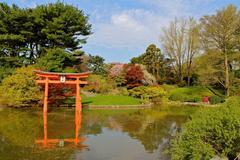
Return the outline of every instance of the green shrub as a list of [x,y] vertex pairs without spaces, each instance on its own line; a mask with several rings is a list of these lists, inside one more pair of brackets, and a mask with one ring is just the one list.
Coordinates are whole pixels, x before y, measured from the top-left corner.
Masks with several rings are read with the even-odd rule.
[[174,89],[171,91],[170,92],[169,100],[175,101],[188,102],[201,102],[202,98],[205,96],[209,96],[209,97],[214,95],[208,88],[201,86],[193,86],[195,87],[190,87],[178,88]]
[[173,142],[172,143],[171,150],[172,160],[197,160],[201,159],[208,160],[216,156],[225,157],[236,157],[238,152],[240,151],[240,136],[239,132],[240,128],[240,97],[233,97],[226,101],[221,107],[215,108],[204,108],[198,112],[193,116],[191,121],[187,122],[184,126],[182,132],[178,133]]
[[113,85],[112,85],[111,81],[110,81],[106,78],[100,75],[96,75],[92,74],[93,75],[90,75],[88,79],[87,78],[88,83],[89,84],[84,87],[84,90],[91,92],[97,93],[101,93],[105,94],[109,92],[113,89]]
[[223,103],[225,101],[224,98],[216,95],[209,97],[209,102],[212,104],[216,104]]
[[155,98],[162,98],[165,94],[166,96],[166,92],[160,87],[155,87],[139,86],[141,87],[136,87],[130,90],[129,91],[129,95],[136,98],[139,98],[147,100],[151,100]]
[[20,67],[23,66],[23,61],[27,61],[25,59],[17,57],[0,57],[0,82],[6,77],[9,75],[11,75],[15,70],[15,69]]
[[6,77],[12,74],[15,70],[15,68],[10,68],[0,67],[0,84],[2,80]]
[[2,85],[0,87],[0,103],[4,105],[7,105],[17,107],[26,106],[30,106],[34,104],[40,100],[41,98],[40,88],[38,86],[35,82],[36,78],[31,67],[23,67],[18,69],[12,74],[14,75],[9,76],[2,81]]
[[127,96],[129,96],[129,92],[128,92],[127,88],[123,87],[119,87],[121,88],[118,88],[120,95]]

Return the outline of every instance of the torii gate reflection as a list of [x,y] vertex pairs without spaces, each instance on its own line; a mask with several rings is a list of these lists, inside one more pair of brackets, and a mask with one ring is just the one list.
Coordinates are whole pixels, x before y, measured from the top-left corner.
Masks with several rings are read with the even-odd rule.
[[[37,144],[41,144],[44,146],[42,147],[47,147],[60,144],[61,141],[65,142],[74,143],[76,147],[77,146],[78,146],[80,142],[82,142],[86,139],[83,137],[79,137],[79,132],[81,128],[81,124],[82,118],[81,113],[77,112],[77,109],[75,112],[75,138],[59,139],[49,139],[48,136],[48,131],[47,116],[47,112],[43,112],[43,123],[44,135],[43,139],[37,140],[34,142]],[[83,146],[82,144],[81,146]]]
[[[50,144],[58,144],[61,142],[59,141],[68,142],[72,142],[76,145],[77,145],[85,139],[83,138],[79,138],[79,131],[81,127],[81,118],[82,108],[80,92],[80,84],[88,84],[86,83],[88,82],[79,80],[82,78],[86,78],[89,76],[90,72],[80,73],[60,73],[46,72],[38,70],[35,70],[36,75],[40,78],[37,82],[39,84],[43,84],[45,85],[44,96],[43,117],[44,134],[44,138],[41,140],[36,140],[37,145],[38,144],[43,144],[44,147],[46,147]],[[48,105],[48,94],[49,84],[65,84],[76,85],[76,92],[75,113],[75,138],[63,139],[48,139],[47,117]]]

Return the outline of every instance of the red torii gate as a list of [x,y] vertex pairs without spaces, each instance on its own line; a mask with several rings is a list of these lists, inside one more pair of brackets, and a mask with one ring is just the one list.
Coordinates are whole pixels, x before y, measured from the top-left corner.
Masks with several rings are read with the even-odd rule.
[[34,70],[35,74],[41,79],[37,80],[38,85],[39,84],[43,84],[45,85],[44,94],[44,101],[43,112],[47,112],[48,108],[48,102],[49,84],[69,84],[76,85],[76,101],[75,103],[77,113],[82,111],[81,97],[80,94],[80,84],[87,84],[87,81],[83,81],[80,79],[86,78],[89,76],[90,72],[78,73],[64,73],[46,72],[38,70]]
[[48,143],[57,143],[61,140],[57,139],[48,139],[47,132],[47,120],[48,102],[49,84],[67,84],[76,85],[76,93],[75,98],[76,96],[75,109],[75,134],[75,138],[71,139],[64,139],[64,141],[69,142],[74,142],[76,146],[78,144],[77,143],[82,141],[84,139],[82,138],[78,138],[78,132],[81,127],[81,114],[82,108],[80,92],[80,84],[87,84],[87,81],[81,80],[86,78],[89,76],[90,72],[78,73],[64,73],[46,72],[39,70],[34,70],[35,74],[37,75],[39,79],[35,81],[39,84],[44,84],[44,99],[43,114],[44,134],[44,139],[42,140],[37,140],[36,143],[44,143],[42,144],[47,147]]

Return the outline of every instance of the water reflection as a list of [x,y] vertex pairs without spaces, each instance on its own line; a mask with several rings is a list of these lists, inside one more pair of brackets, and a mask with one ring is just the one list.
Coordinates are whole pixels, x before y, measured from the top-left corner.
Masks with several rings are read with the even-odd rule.
[[39,139],[35,141],[36,144],[41,145],[46,148],[59,146],[60,147],[64,147],[65,143],[71,143],[78,147],[85,148],[83,147],[87,148],[87,146],[80,144],[86,139],[83,137],[79,137],[79,133],[81,129],[82,116],[82,112],[79,112],[75,111],[75,137],[73,138],[53,138],[48,138],[48,127],[47,112],[43,112],[43,127],[44,135],[43,139]]
[[[83,114],[76,114],[75,110],[66,108],[58,109],[55,108],[46,115],[42,115],[42,111],[38,110],[29,110],[5,109],[0,112],[0,160],[10,160],[14,159],[23,160],[50,160],[54,159],[65,160],[71,159],[92,160],[105,160],[112,159],[116,160],[127,159],[141,159],[145,160],[160,159],[171,159],[165,152],[171,139],[181,127],[183,123],[187,120],[188,116],[194,112],[197,108],[181,107],[161,107],[153,109],[141,110],[83,110]],[[63,139],[64,141],[64,147],[60,147]]]

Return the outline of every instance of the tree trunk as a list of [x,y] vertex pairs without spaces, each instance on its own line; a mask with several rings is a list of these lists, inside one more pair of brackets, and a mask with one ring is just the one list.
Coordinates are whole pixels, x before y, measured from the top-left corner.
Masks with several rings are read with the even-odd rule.
[[229,96],[230,94],[230,90],[229,85],[230,87],[229,74],[228,59],[227,53],[225,51],[224,56],[225,56],[224,59],[225,73],[225,85],[226,95]]
[[187,86],[190,86],[191,77],[190,76],[190,69],[188,67],[187,76]]
[[190,86],[191,82],[191,75],[190,77],[192,65],[192,60],[190,60],[188,65],[187,66],[187,85]]
[[35,63],[33,62],[34,56],[34,52],[33,45],[34,44],[30,43],[30,56],[29,57],[31,61],[31,64]]
[[178,72],[179,83],[181,84],[183,80],[182,74],[182,70],[180,66],[179,69],[179,74]]

